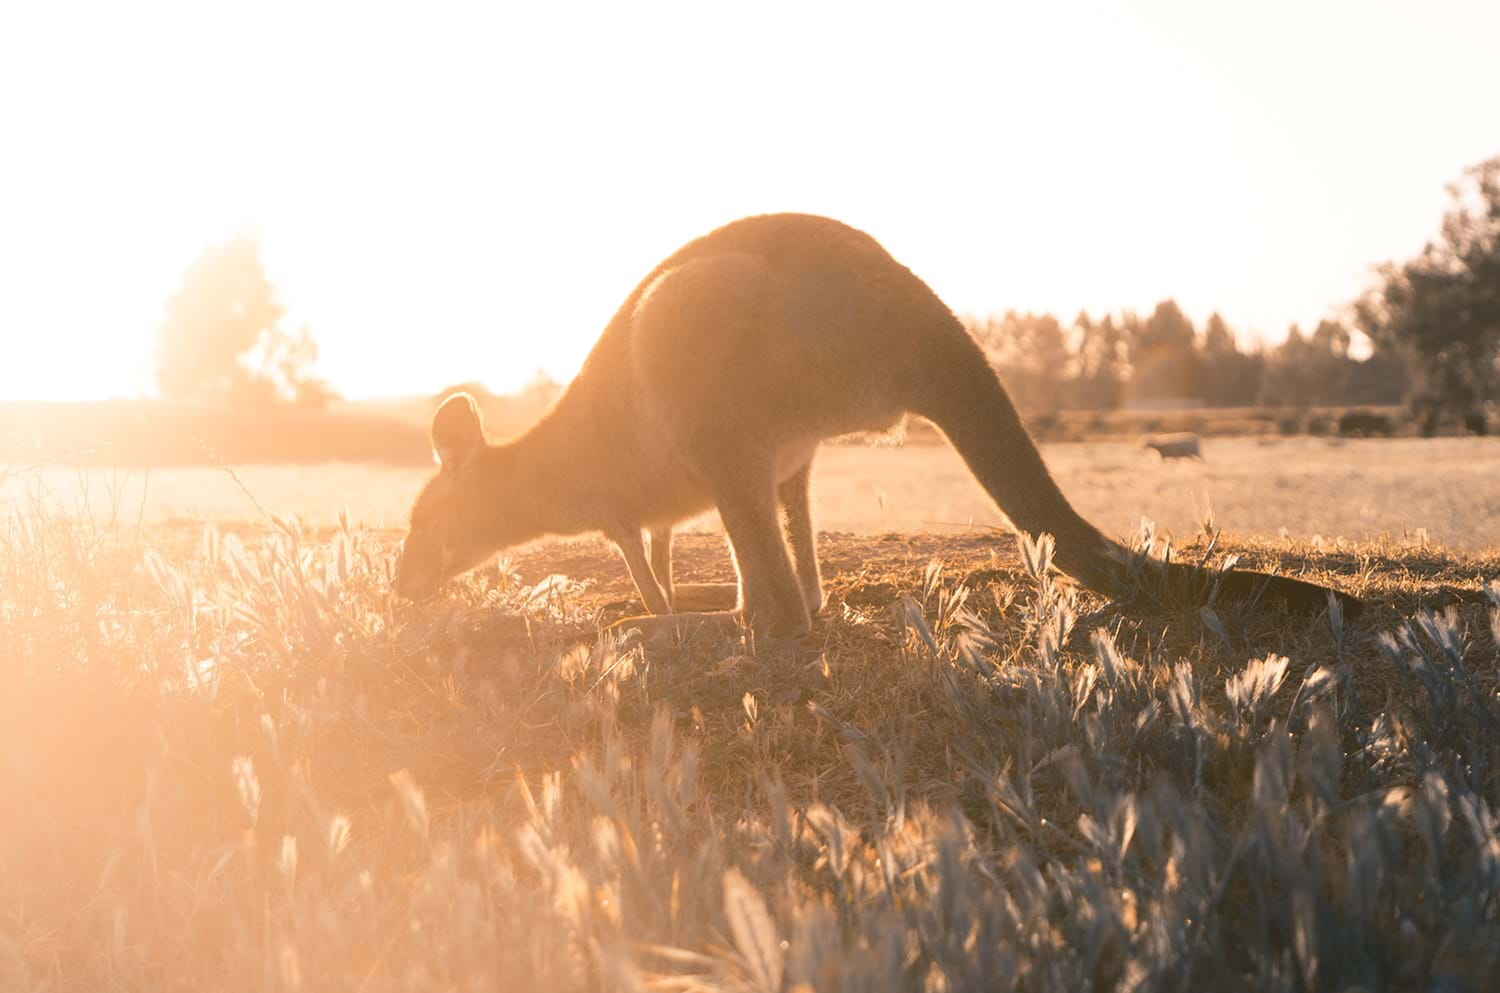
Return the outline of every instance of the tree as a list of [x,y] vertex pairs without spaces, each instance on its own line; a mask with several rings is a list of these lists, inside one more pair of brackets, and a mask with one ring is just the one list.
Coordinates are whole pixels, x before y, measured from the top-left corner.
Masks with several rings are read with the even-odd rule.
[[1308,372],[1314,383],[1313,396],[1314,402],[1325,405],[1338,405],[1345,402],[1346,388],[1351,376],[1353,361],[1349,356],[1351,337],[1348,330],[1338,321],[1325,319],[1320,321],[1309,340],[1310,358]]
[[1223,356],[1238,354],[1238,347],[1233,333],[1220,314],[1216,311],[1210,315],[1203,332],[1203,352],[1209,356]]
[[1436,240],[1428,243],[1417,257],[1399,265],[1389,263],[1379,268],[1379,281],[1354,307],[1364,330],[1378,344],[1390,345],[1411,357],[1416,379],[1410,401],[1428,432],[1440,412],[1465,417],[1481,416],[1485,405],[1500,397],[1500,156],[1468,169],[1462,178],[1448,189],[1452,201]]
[[295,336],[280,327],[284,312],[261,265],[258,244],[251,238],[241,237],[206,249],[187,269],[177,290],[171,296],[160,332],[156,383],[164,396],[180,398],[215,395],[253,402],[293,401],[320,406],[333,396],[326,383],[312,374],[318,351],[305,325]]
[[1405,357],[1388,344],[1369,342],[1369,354],[1365,359],[1351,362],[1350,376],[1345,388],[1344,403],[1352,405],[1387,405],[1400,403],[1411,394],[1411,373],[1410,364]]
[[1201,346],[1204,394],[1209,404],[1217,406],[1246,406],[1254,403],[1260,390],[1264,359],[1259,353],[1241,353],[1234,333],[1219,313],[1211,314],[1204,328]]
[[1035,315],[1008,311],[999,319],[985,318],[973,324],[973,330],[1007,385],[1018,406],[1041,411],[1055,411],[1062,406],[1063,385],[1066,377],[1069,355],[1067,336],[1057,319],[1049,314]]
[[1201,398],[1203,391],[1203,368],[1196,350],[1196,335],[1193,325],[1175,302],[1169,299],[1158,304],[1150,317],[1139,326],[1130,344],[1130,359],[1133,370],[1131,392],[1135,401],[1185,400]]
[[1181,310],[1174,300],[1168,299],[1158,303],[1150,316],[1141,327],[1138,345],[1144,350],[1157,349],[1166,349],[1179,352],[1190,351],[1195,345],[1195,332],[1191,321]]
[[1294,323],[1290,326],[1283,342],[1271,349],[1267,357],[1258,404],[1266,406],[1306,407],[1311,405],[1313,385],[1306,374],[1309,346],[1298,325]]
[[1109,314],[1096,324],[1082,311],[1074,321],[1077,343],[1074,382],[1075,406],[1088,409],[1114,409],[1119,406],[1125,374],[1124,336]]
[[292,402],[302,406],[320,409],[337,396],[325,380],[312,373],[320,351],[307,326],[303,325],[295,335],[275,327],[261,334],[255,346],[241,358],[241,364],[249,370],[248,389],[263,402]]
[[1304,408],[1312,406],[1335,406],[1345,402],[1345,388],[1355,364],[1348,356],[1349,332],[1336,321],[1322,320],[1311,335],[1304,335],[1296,324],[1291,325],[1285,340],[1269,353],[1259,397],[1261,404]]

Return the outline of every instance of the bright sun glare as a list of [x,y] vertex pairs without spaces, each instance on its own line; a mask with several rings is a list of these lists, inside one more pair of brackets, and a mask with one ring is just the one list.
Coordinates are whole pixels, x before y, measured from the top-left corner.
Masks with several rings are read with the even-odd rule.
[[333,386],[350,397],[425,392],[465,379],[513,389],[540,369],[566,379],[633,282],[682,241],[748,212],[802,210],[833,215],[870,231],[961,311],[1145,309],[1171,295],[1197,320],[1217,308],[1238,328],[1278,338],[1291,320],[1310,324],[1358,292],[1372,263],[1412,253],[1434,231],[1447,180],[1500,148],[1488,48],[1500,33],[1500,6],[1482,1],[1423,7],[1280,3],[1224,8],[1182,2],[924,7],[923,17],[855,2],[824,5],[602,5],[588,12],[547,4],[377,11],[368,5],[11,5],[0,18],[0,117],[9,150],[0,169],[0,318],[11,359],[0,366],[0,400],[136,396],[151,391],[154,340],[168,294],[204,245],[252,232],[292,325],[309,325]]

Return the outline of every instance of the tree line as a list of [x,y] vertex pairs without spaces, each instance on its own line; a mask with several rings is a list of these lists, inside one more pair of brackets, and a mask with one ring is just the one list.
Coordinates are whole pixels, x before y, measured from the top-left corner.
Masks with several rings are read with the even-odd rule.
[[1428,434],[1445,418],[1483,426],[1487,412],[1500,398],[1500,156],[1467,170],[1449,189],[1450,203],[1438,235],[1411,261],[1381,265],[1369,290],[1345,309],[1346,317],[1325,319],[1309,332],[1293,324],[1280,344],[1243,343],[1219,313],[1197,328],[1172,299],[1163,301],[1146,317],[1130,312],[1096,318],[1082,312],[1067,326],[1051,314],[1011,313],[968,320],[1020,405],[1036,411],[1186,406],[1260,406],[1293,407],[1407,404]]
[[1294,324],[1280,344],[1244,343],[1217,312],[1198,328],[1171,299],[1161,302],[1145,317],[1130,311],[1095,318],[1082,312],[1067,326],[1052,315],[1010,312],[966,321],[1020,405],[1031,410],[1270,406],[1295,407],[1395,404],[1402,402],[1411,386],[1408,362],[1393,349],[1377,345],[1360,357],[1352,353],[1354,334],[1338,320],[1323,320],[1308,334]]

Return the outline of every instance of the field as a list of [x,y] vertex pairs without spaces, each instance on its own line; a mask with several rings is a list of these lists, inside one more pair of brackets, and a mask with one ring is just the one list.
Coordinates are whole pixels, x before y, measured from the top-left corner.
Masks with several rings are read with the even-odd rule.
[[[1107,441],[1043,445],[1050,467],[1081,512],[1113,534],[1133,534],[1144,515],[1173,536],[1192,537],[1206,508],[1230,533],[1325,541],[1379,539],[1473,548],[1500,545],[1500,442],[1486,438],[1359,440],[1263,437],[1206,439],[1203,460],[1160,461],[1131,442]],[[57,467],[38,473],[19,473],[0,485],[0,500],[18,501],[40,484],[57,505],[75,512],[87,506],[98,519],[115,514],[131,523],[266,524],[266,515],[300,519],[313,530],[335,525],[341,514],[375,528],[403,529],[411,501],[433,467],[350,463],[330,465],[241,465],[232,474],[212,466],[110,472]],[[1002,520],[954,451],[943,443],[909,443],[901,446],[829,445],[818,456],[814,485],[819,528],[859,534],[935,531],[950,533],[997,526]],[[691,526],[699,530],[717,527],[711,516]]]
[[[391,550],[422,470],[344,465],[109,473],[55,468],[6,480],[0,572],[0,990],[913,990],[1488,989],[1500,957],[1500,446],[1480,439],[1355,441],[1210,439],[1204,463],[1162,464],[1124,444],[1050,445],[1046,455],[1079,508],[1112,531],[1129,532],[1144,513],[1175,535],[1173,556],[1278,568],[1364,596],[1365,616],[1301,619],[1138,597],[1117,605],[1077,591],[985,527],[998,520],[947,449],[832,447],[819,458],[820,541],[830,600],[810,638],[787,645],[698,638],[652,647],[601,630],[635,608],[619,557],[595,538],[534,544],[455,583],[430,603],[396,603],[387,594]],[[680,579],[728,579],[723,544],[706,521],[679,542]],[[1210,552],[1198,530],[1205,501],[1227,533]]]

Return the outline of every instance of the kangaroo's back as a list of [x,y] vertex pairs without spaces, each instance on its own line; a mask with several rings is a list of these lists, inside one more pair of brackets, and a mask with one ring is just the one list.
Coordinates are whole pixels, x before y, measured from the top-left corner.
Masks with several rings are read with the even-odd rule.
[[[913,294],[926,297],[925,303],[946,311],[925,284],[894,260],[874,238],[841,222],[812,214],[783,213],[748,217],[723,226],[688,243],[657,264],[623,301],[584,363],[581,379],[607,370],[611,373],[629,352],[631,335],[643,324],[643,303],[650,297],[667,301],[691,279],[694,290],[718,292],[721,300],[736,298],[743,304],[749,289],[761,294],[775,288],[783,303],[803,310],[770,315],[779,319],[801,319],[810,329],[821,317],[847,325],[859,321],[854,312],[870,310],[874,300],[910,303]],[[677,313],[682,326],[674,344],[685,345],[687,335],[710,337],[723,331],[718,322],[710,320],[688,328],[687,320],[715,317],[702,305],[690,313]],[[889,324],[864,322],[863,327],[877,337]],[[743,260],[757,260],[760,273],[743,265]],[[767,315],[763,297],[757,303],[761,317]],[[659,307],[654,316],[666,318],[668,312]]]

